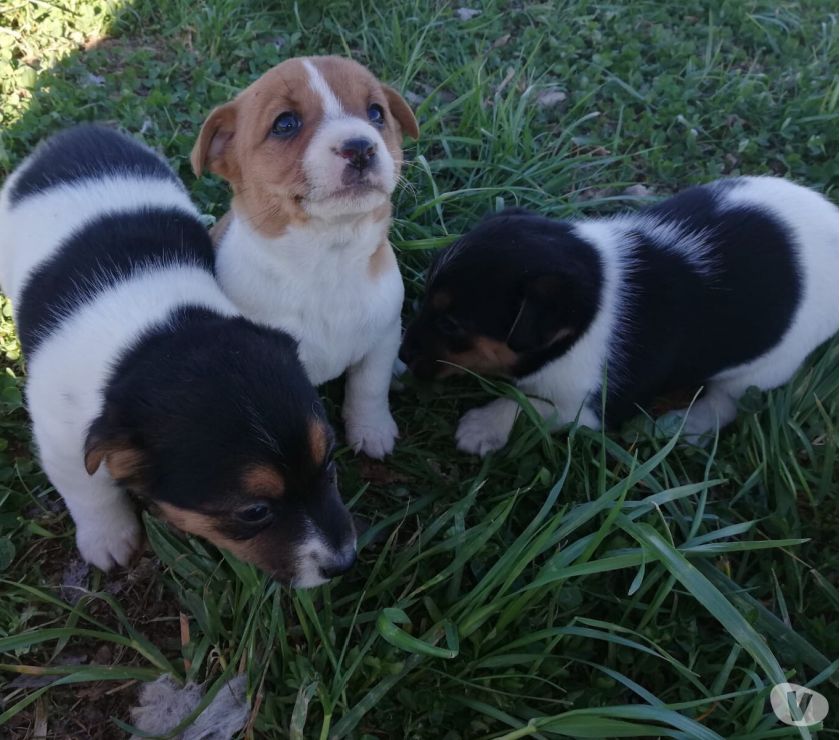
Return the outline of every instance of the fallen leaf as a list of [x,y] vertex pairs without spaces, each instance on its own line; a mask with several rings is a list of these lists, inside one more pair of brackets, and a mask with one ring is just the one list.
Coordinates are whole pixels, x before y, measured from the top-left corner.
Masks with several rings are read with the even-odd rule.
[[644,197],[652,194],[651,190],[643,184],[639,183],[632,185],[625,189],[624,194],[629,196],[636,197]]
[[46,704],[43,697],[39,697],[36,701],[35,708],[34,719],[31,737],[35,740],[46,740],[48,730]]
[[566,93],[558,90],[544,90],[537,95],[536,102],[539,107],[543,108],[554,107],[564,102],[567,98]]
[[411,479],[397,472],[389,466],[374,460],[367,459],[363,459],[360,466],[363,479],[375,484],[384,485],[395,483],[406,483]]
[[481,13],[482,11],[468,8],[462,7],[456,9],[455,12],[456,15],[460,20],[465,22],[470,20]]
[[90,566],[79,558],[74,558],[69,562],[62,575],[62,580],[59,589],[59,594],[63,600],[72,605],[76,605],[83,596],[88,593],[88,580],[90,573]]
[[105,77],[91,73],[87,73],[87,74],[83,79],[83,84],[90,86],[95,86],[99,87],[104,86],[105,82]]
[[405,98],[408,103],[413,106],[416,107],[423,103],[425,99],[425,97],[411,91],[407,91],[405,94]]

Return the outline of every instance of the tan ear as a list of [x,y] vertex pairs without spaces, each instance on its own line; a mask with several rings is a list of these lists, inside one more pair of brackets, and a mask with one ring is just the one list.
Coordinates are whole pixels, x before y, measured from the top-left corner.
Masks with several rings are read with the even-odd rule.
[[394,89],[386,85],[382,85],[383,90],[391,113],[401,126],[403,133],[415,140],[419,138],[419,128],[415,117],[411,109],[408,104],[400,94]]
[[84,462],[87,473],[92,476],[97,472],[105,457],[106,453],[105,445],[96,441],[92,441],[89,436],[85,448]]
[[117,481],[131,481],[136,483],[141,477],[142,470],[145,464],[145,456],[142,450],[126,440],[103,437],[99,431],[100,425],[94,424],[86,440],[84,458],[85,468],[89,475],[94,475],[104,462],[112,478]]
[[236,119],[236,102],[231,102],[214,109],[203,124],[197,140],[192,151],[191,158],[192,169],[198,178],[206,168],[230,181],[235,174],[230,149],[230,144],[234,135]]

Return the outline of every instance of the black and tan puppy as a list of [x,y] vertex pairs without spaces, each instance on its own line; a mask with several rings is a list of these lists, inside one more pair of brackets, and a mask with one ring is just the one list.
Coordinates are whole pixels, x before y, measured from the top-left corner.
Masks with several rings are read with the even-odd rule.
[[[811,190],[771,177],[742,177],[696,187],[635,214],[576,222],[555,221],[517,209],[491,216],[437,257],[428,274],[426,296],[421,312],[408,328],[399,357],[420,377],[441,377],[462,367],[483,373],[512,377],[546,418],[558,426],[578,418],[589,427],[621,423],[665,391],[705,387],[685,421],[685,433],[692,441],[735,418],[737,401],[749,386],[770,389],[787,382],[811,351],[838,331],[838,212],[835,206]],[[505,445],[519,408],[513,400],[500,399],[464,415],[456,434],[459,449],[483,455]],[[601,387],[607,377],[606,419],[601,418]]]
[[314,586],[348,569],[356,558],[353,523],[338,494],[331,454],[333,436],[320,403],[298,360],[295,343],[287,334],[247,321],[224,295],[214,279],[212,244],[183,186],[163,160],[133,140],[105,128],[82,125],[46,140],[8,179],[0,195],[0,283],[14,304],[17,327],[28,366],[27,401],[42,466],[71,511],[82,557],[104,570],[129,561],[142,536],[129,493],[149,503],[178,528],[197,534],[268,571],[273,577],[300,587]]

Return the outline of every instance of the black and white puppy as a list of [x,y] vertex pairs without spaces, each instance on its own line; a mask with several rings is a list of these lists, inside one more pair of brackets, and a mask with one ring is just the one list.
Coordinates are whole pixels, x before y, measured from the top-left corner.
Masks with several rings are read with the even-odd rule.
[[[594,428],[621,423],[662,393],[677,389],[705,388],[685,421],[684,433],[692,441],[735,418],[737,401],[750,385],[769,390],[788,381],[809,353],[838,330],[838,208],[817,193],[775,177],[740,177],[695,187],[635,214],[576,222],[553,221],[517,208],[490,217],[439,255],[429,271],[425,300],[419,315],[407,329],[399,357],[421,378],[442,377],[461,368],[512,377],[524,392],[535,397],[538,411],[558,425],[575,420]],[[505,445],[519,408],[513,400],[501,399],[463,415],[457,430],[457,445],[464,451],[483,455]],[[601,418],[601,386],[607,374],[606,420]]]
[[13,302],[19,336],[28,363],[27,403],[42,466],[67,505],[77,528],[77,544],[84,559],[103,569],[128,562],[141,541],[141,529],[128,493],[148,502],[176,527],[199,535],[257,565],[278,579],[301,587],[314,586],[349,568],[355,559],[355,535],[351,519],[339,496],[331,456],[333,435],[317,396],[298,361],[295,342],[286,334],[245,320],[225,296],[214,279],[212,244],[182,184],[161,157],[129,138],[99,126],[80,126],[47,139],[8,179],[0,195],[0,284]]

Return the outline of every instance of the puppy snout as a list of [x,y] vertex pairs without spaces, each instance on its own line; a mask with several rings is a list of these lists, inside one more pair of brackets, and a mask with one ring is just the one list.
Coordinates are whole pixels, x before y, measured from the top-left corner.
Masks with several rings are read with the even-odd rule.
[[376,145],[368,139],[359,137],[345,140],[342,144],[338,152],[341,157],[348,160],[349,164],[361,172],[371,165],[376,153]]
[[355,563],[357,557],[355,548],[343,551],[339,553],[335,553],[330,561],[320,566],[321,575],[325,578],[330,579],[336,577],[345,573],[351,569]]

